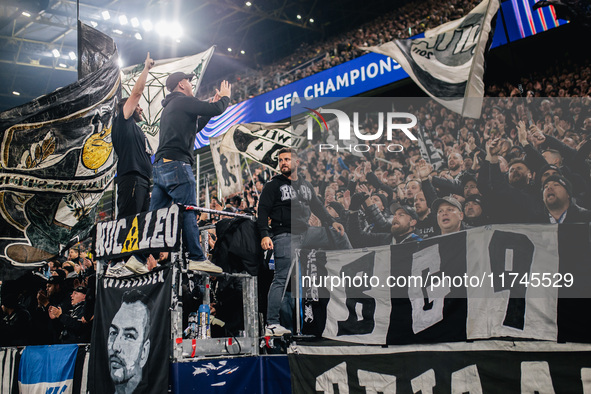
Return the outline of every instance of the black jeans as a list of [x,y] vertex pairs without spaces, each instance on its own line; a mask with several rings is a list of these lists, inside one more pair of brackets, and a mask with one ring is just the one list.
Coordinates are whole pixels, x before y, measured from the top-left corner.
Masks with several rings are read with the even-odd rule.
[[117,176],[115,180],[117,187],[117,207],[118,211],[117,218],[121,218],[134,215],[141,212],[148,211],[150,202],[150,182],[145,178],[137,174],[127,174],[122,176]]

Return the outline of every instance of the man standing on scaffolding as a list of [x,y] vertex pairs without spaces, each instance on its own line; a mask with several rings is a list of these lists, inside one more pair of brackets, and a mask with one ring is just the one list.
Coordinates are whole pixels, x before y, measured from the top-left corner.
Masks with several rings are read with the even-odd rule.
[[[154,178],[154,184],[151,200],[150,211],[169,206],[174,203],[197,206],[196,183],[192,168],[194,157],[193,147],[196,134],[208,123],[211,117],[222,114],[230,104],[231,86],[227,81],[223,81],[212,102],[208,103],[200,100],[193,96],[193,89],[190,81],[194,75],[181,72],[174,72],[167,78],[166,87],[171,93],[166,96],[162,102],[163,108],[160,124],[159,145],[153,166]],[[182,238],[189,257],[188,269],[193,270],[221,273],[222,269],[209,261],[204,254],[199,243],[199,231],[196,211],[189,210],[183,212]]]
[[[264,187],[260,197],[257,224],[262,238],[261,245],[264,250],[270,250],[274,251],[275,265],[274,277],[268,294],[267,323],[264,336],[281,336],[285,334],[292,334],[290,330],[282,326],[279,319],[281,306],[291,265],[291,252],[300,248],[350,249],[351,245],[346,234],[343,226],[332,218],[318,198],[311,184],[301,177],[297,176],[299,160],[295,152],[289,148],[284,148],[278,151],[279,168],[282,173],[275,176]],[[312,212],[320,219],[325,227],[310,227],[308,223]],[[272,227],[267,224],[270,218]]]

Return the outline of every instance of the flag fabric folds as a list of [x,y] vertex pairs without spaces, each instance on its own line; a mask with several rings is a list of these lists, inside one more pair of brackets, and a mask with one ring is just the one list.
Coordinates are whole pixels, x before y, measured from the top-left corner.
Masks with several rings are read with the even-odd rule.
[[[146,134],[151,147],[154,152],[157,150],[159,142],[158,135],[159,131],[160,117],[163,108],[161,102],[167,93],[165,84],[168,77],[171,73],[176,72],[194,73],[195,77],[191,81],[194,95],[199,88],[205,70],[213,54],[215,47],[213,46],[205,51],[188,57],[159,60],[155,60],[155,65],[149,72],[139,105],[143,110],[144,121],[140,122],[139,125]],[[122,82],[123,97],[129,96],[137,80],[143,69],[144,65],[142,64],[122,69],[124,74]]]
[[420,88],[447,108],[466,117],[480,118],[484,89],[484,58],[494,31],[493,19],[499,7],[499,0],[484,0],[469,13],[460,19],[446,23],[436,28],[426,31],[424,38],[395,40],[379,46],[364,48],[370,51],[386,55],[398,62]]
[[[20,276],[21,271],[12,270],[16,266],[30,268],[54,256],[72,244],[86,237],[94,224],[96,206],[115,174],[116,164],[111,141],[111,127],[120,87],[120,73],[117,64],[117,53],[111,38],[85,25],[81,25],[79,38],[81,47],[106,48],[114,52],[99,55],[105,61],[96,61],[95,66],[85,68],[86,76],[74,83],[18,107],[0,113],[0,278],[6,280]],[[91,51],[85,51],[85,57],[90,57]],[[87,41],[88,36],[93,38],[93,44]]]
[[300,148],[306,140],[305,136],[294,133],[293,129],[289,123],[269,123],[255,122],[249,123],[234,125],[224,134],[221,145],[220,152],[235,152],[275,170],[278,164],[277,151],[284,147]]

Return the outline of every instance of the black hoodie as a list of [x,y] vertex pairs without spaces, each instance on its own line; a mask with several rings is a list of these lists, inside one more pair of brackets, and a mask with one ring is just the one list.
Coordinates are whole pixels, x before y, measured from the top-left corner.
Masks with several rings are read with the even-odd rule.
[[[300,234],[307,230],[309,219],[312,211],[326,226],[331,224],[335,221],[328,213],[317,196],[311,184],[301,177],[292,183],[286,176],[280,174],[275,176],[265,185],[260,197],[257,224],[262,238],[273,235],[275,236],[284,233]],[[268,218],[271,218],[271,230],[268,225]]]
[[162,100],[163,109],[160,122],[159,145],[158,149],[155,155],[155,162],[163,158],[180,161],[193,165],[194,161],[194,142],[196,133],[205,127],[212,116],[216,116],[222,114],[226,109],[230,101],[229,97],[225,96],[215,103],[209,103],[200,100],[194,97],[187,96],[180,92],[172,92]]

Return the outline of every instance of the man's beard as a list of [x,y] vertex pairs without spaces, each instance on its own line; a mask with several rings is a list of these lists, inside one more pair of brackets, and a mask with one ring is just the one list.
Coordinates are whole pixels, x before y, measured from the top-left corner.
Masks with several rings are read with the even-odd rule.
[[281,168],[281,172],[284,176],[288,177],[290,176],[292,172],[291,168]]
[[143,119],[141,115],[141,114],[136,111],[136,112],[133,113],[133,118],[135,122],[139,122],[143,121]]

